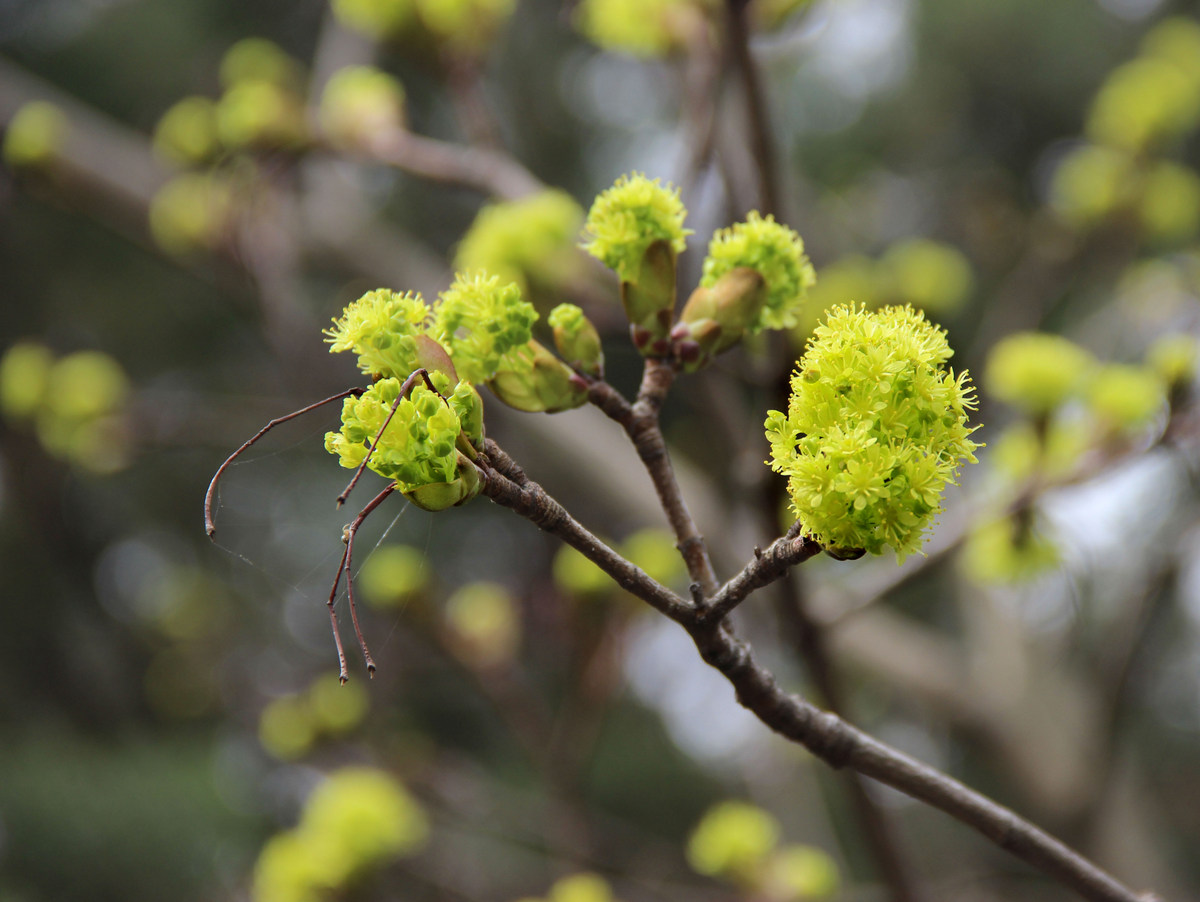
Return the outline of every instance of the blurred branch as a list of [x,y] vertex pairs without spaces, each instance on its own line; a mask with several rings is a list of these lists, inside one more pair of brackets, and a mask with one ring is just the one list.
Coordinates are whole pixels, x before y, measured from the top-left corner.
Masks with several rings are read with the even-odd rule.
[[726,0],[727,48],[740,79],[749,120],[749,144],[755,160],[759,186],[759,208],[762,215],[778,214],[780,209],[775,157],[766,100],[762,83],[750,50],[749,42],[748,11],[749,0]]
[[488,441],[482,462],[483,494],[571,545],[611,576],[617,583],[687,629],[703,659],[731,681],[739,702],[776,733],[801,745],[834,768],[849,767],[943,811],[975,829],[997,845],[1095,902],[1146,902],[1150,897],[1136,894],[1060,842],[1012,812],[949,777],[868,736],[831,713],[824,712],[798,696],[785,693],[770,674],[755,661],[749,645],[736,638],[724,621],[713,621],[601,542],[527,476],[494,442]]
[[465,146],[404,131],[396,131],[380,137],[372,149],[371,159],[434,182],[466,187],[505,200],[512,200],[543,190],[544,184],[506,153],[480,147]]

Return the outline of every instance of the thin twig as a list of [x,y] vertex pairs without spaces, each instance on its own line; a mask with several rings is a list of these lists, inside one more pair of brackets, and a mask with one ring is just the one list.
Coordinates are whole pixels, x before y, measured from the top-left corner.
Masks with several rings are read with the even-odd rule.
[[334,607],[337,591],[344,571],[346,578],[348,602],[357,639],[367,667],[369,675],[373,677],[376,667],[365,641],[358,621],[353,591],[352,560],[353,544],[356,532],[368,516],[388,497],[396,490],[396,483],[391,483],[371,501],[346,528],[344,535],[345,547],[327,603],[331,619],[340,666],[339,679],[344,684],[348,679],[345,656],[338,629]]
[[491,462],[511,461],[490,438],[485,441],[484,482],[482,493],[497,503],[516,512],[547,532],[562,538],[599,566],[620,585],[671,619],[682,622],[690,617],[691,605],[621,556],[576,521],[534,481],[526,479],[523,485],[510,478]]
[[212,505],[217,484],[226,469],[239,456],[272,429],[279,425],[316,409],[326,404],[352,396],[361,395],[366,389],[356,387],[336,394],[281,417],[272,420],[228,457],[217,470],[211,480],[205,495],[204,511],[206,534],[212,539],[215,535],[215,526],[212,515]]
[[[797,696],[782,691],[771,674],[756,662],[749,646],[734,636],[721,620],[713,620],[604,545],[532,480],[521,487],[487,464],[496,443],[488,441],[488,458],[483,460],[484,494],[576,548],[626,589],[681,625],[690,633],[702,658],[731,681],[740,703],[778,734],[801,745],[834,768],[849,767],[943,811],[980,832],[992,842],[1095,902],[1146,902],[1147,897],[1135,893],[1053,837],[1007,809],[949,777],[884,744]],[[755,561],[746,569],[757,570]]]
[[755,548],[755,556],[746,566],[715,593],[698,613],[699,619],[705,623],[718,623],[753,592],[783,577],[790,568],[811,558],[821,551],[821,546],[809,538],[801,535],[798,525],[794,525],[784,536],[777,539],[765,550]]

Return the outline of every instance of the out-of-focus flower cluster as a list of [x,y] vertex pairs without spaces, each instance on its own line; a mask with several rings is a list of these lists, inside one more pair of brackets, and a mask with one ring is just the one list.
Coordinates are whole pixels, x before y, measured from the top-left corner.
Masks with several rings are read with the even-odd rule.
[[105,474],[120,470],[127,464],[131,448],[127,407],[130,391],[129,379],[116,359],[100,351],[79,351],[56,359],[52,351],[42,344],[26,341],[11,346],[0,360],[0,413],[13,424],[32,427],[42,446],[48,453],[86,472]]
[[[1070,480],[1090,457],[1116,451],[1142,441],[1164,422],[1171,396],[1195,378],[1200,345],[1192,335],[1167,334],[1149,347],[1141,364],[1102,362],[1066,337],[1038,332],[1022,332],[1003,338],[991,351],[983,381],[990,395],[1016,408],[1022,415],[993,442],[993,463],[1007,490],[1000,492],[999,503],[1004,508],[1031,485],[1049,485]],[[987,512],[969,536],[962,558],[965,572],[972,578],[985,583],[1012,583],[1034,578],[1055,565],[1059,559],[1053,542],[1031,511],[1020,510],[1016,515]]]
[[313,902],[334,897],[392,861],[418,852],[427,840],[429,829],[428,819],[422,807],[392,775],[374,768],[347,768],[331,774],[310,794],[297,827],[273,836],[262,848],[253,872],[253,902]]
[[1200,173],[1171,157],[1184,139],[1200,125],[1200,25],[1193,19],[1178,17],[1161,21],[1144,37],[1139,56],[1114,70],[1096,93],[1084,127],[1087,139],[1060,161],[1051,186],[1051,204],[1064,221],[1083,232],[1105,223],[1122,222],[1137,229],[1149,244],[1175,246],[1194,240],[1200,231]]
[[799,844],[780,846],[781,828],[775,818],[761,808],[745,802],[727,801],[714,806],[705,814],[692,833],[686,849],[688,861],[698,873],[727,881],[747,893],[770,902],[797,902],[830,897],[837,892],[840,881],[837,866],[827,853],[813,846]]

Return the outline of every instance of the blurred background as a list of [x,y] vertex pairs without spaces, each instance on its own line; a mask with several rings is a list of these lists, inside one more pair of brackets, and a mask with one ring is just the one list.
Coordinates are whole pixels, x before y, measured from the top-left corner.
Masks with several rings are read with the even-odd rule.
[[[277,428],[229,468],[216,496],[216,541],[204,536],[201,501],[216,466],[270,419],[364,381],[347,355],[329,356],[321,332],[349,301],[379,285],[436,296],[457,270],[484,267],[519,282],[543,314],[562,299],[580,304],[603,331],[609,381],[632,396],[640,374],[610,274],[575,248],[585,209],[620,174],[636,170],[678,185],[694,232],[680,266],[683,296],[696,284],[709,236],[757,208],[800,231],[819,276],[799,329],[749,344],[676,385],[663,420],[687,499],[726,579],[786,526],[761,427],[820,313],[832,303],[914,303],[939,324],[980,388],[981,464],[967,469],[922,557],[809,562],[787,587],[754,595],[737,621],[783,684],[1035,820],[1135,887],[1178,899],[1200,894],[1200,546],[1194,389],[1200,314],[1200,28],[1197,4],[1159,0],[813,0],[623,0],[260,0],[1,0],[0,10],[0,544],[0,901],[181,899],[660,900],[1054,900],[1074,897],[937,811],[830,771],[747,715],[679,631],[521,520],[483,500],[435,516],[391,499],[366,522],[355,548],[363,628],[380,670],[368,681],[339,597],[352,681],[340,688],[326,607],[347,521],[382,485],[369,473],[346,510],[333,505],[348,476],[322,448],[337,411],[326,407]],[[687,581],[647,479],[620,429],[591,407],[556,415],[516,413],[487,395],[488,432],[579,519],[657,578],[685,592]]]

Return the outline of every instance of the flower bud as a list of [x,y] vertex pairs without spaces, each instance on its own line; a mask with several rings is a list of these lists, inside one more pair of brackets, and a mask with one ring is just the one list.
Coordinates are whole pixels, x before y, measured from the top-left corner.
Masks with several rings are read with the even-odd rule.
[[471,461],[459,452],[457,458],[459,476],[455,480],[445,483],[430,483],[418,486],[403,493],[408,500],[421,509],[431,512],[438,512],[455,506],[459,506],[474,498],[482,490],[482,483],[479,472]]
[[587,399],[587,385],[581,378],[537,341],[530,339],[522,355],[530,366],[517,369],[501,369],[488,384],[492,391],[503,402],[517,409],[529,412],[556,412],[581,406]]
[[555,344],[558,351],[572,369],[598,378],[602,377],[604,360],[600,338],[595,327],[578,306],[566,302],[554,308],[548,317],[548,321],[553,330]]
[[473,459],[477,450],[482,450],[484,438],[484,406],[482,398],[474,387],[466,382],[460,382],[447,401],[459,420],[461,431],[460,436],[467,444],[466,448],[460,448],[467,456]]
[[665,356],[670,350],[668,338],[674,310],[676,258],[686,247],[686,236],[691,232],[682,225],[687,214],[676,190],[638,173],[618,178],[612,187],[597,197],[588,214],[584,231],[584,250],[617,272],[621,285],[621,296],[635,346],[645,356]]
[[663,239],[648,246],[638,264],[635,281],[622,281],[620,287],[621,300],[630,323],[633,343],[644,356],[665,356],[669,351],[668,335],[671,327],[675,303],[676,254],[670,244]]
[[694,371],[707,364],[716,355],[738,343],[757,320],[767,299],[766,283],[761,273],[747,267],[738,267],[727,272],[710,287],[700,286],[692,293],[681,314],[679,324],[672,330],[671,337],[685,371]]

